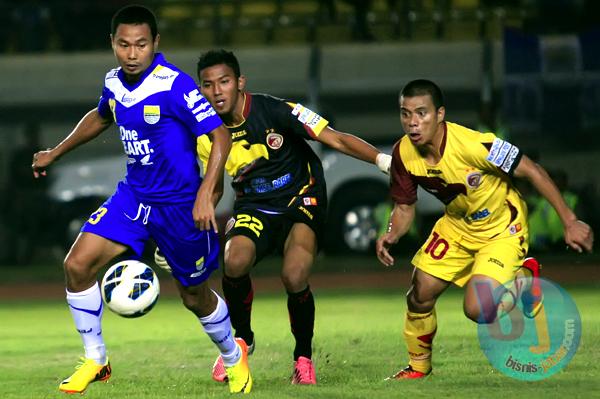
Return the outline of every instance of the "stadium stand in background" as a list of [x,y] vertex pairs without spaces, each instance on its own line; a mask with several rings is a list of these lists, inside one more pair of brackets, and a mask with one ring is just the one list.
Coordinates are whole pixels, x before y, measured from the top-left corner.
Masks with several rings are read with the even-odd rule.
[[[450,0],[190,0],[165,0],[144,2],[155,10],[161,23],[158,29],[164,33],[164,45],[171,49],[189,47],[288,44],[331,44],[357,41],[370,42],[436,40],[463,40],[485,37],[500,38],[504,25],[520,28],[536,18],[541,9],[535,6],[535,1]],[[109,0],[100,2],[85,0],[75,2],[64,0],[25,0],[18,2],[0,0],[0,52],[17,53],[54,51],[83,51],[104,49],[108,38],[102,33],[110,23],[112,12],[128,2],[121,0]]]

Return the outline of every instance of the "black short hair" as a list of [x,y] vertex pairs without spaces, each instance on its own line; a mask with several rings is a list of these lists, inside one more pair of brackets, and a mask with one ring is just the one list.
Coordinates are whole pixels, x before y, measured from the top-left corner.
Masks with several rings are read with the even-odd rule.
[[433,82],[429,80],[423,79],[417,79],[410,82],[404,86],[400,93],[400,97],[412,97],[426,95],[430,95],[436,110],[441,107],[445,106],[445,101],[443,93],[439,86]]
[[158,33],[156,17],[152,11],[146,7],[139,5],[129,5],[122,8],[115,13],[111,21],[111,34],[114,36],[119,25],[122,24],[132,24],[137,25],[148,24],[151,32],[153,41],[155,40]]
[[197,74],[200,78],[200,74],[203,69],[216,65],[223,64],[228,66],[232,69],[234,73],[236,78],[239,78],[241,75],[239,63],[236,57],[233,52],[224,50],[223,48],[218,50],[210,50],[202,54],[199,58],[197,65]]

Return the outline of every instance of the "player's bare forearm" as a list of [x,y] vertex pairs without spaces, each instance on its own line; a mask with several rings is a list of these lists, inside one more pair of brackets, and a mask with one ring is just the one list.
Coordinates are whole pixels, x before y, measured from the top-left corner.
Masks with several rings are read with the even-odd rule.
[[351,134],[337,131],[327,126],[319,135],[319,141],[340,152],[353,157],[370,163],[375,164],[377,156],[380,152],[379,150],[367,142]]
[[223,179],[224,167],[231,148],[231,136],[228,130],[222,125],[221,126],[213,130],[210,134],[212,144],[210,153],[206,168],[202,185],[205,189],[209,190],[211,196],[218,189],[219,181]]
[[515,177],[526,177],[541,195],[553,206],[559,216],[564,227],[564,238],[568,246],[579,252],[587,251],[591,252],[593,248],[593,243],[594,237],[593,232],[589,225],[579,220],[573,210],[568,207],[559,190],[545,170],[539,165],[524,156],[515,171]]
[[112,121],[104,118],[98,113],[97,109],[93,109],[86,114],[66,138],[53,148],[46,150],[37,152],[33,157],[32,169],[35,177],[46,174],[45,168],[65,154],[77,147],[91,140],[99,135],[111,125]]
[[574,222],[578,219],[575,214],[568,206],[564,200],[559,190],[544,168],[524,155],[515,171],[515,176],[527,178],[539,193],[553,206],[560,218],[564,226]]
[[224,190],[224,184],[223,179],[221,174],[221,178],[218,181],[216,186],[213,192],[212,199],[213,204],[215,208],[219,202],[222,197]]
[[396,203],[392,212],[387,232],[378,239],[376,243],[376,253],[379,260],[383,265],[388,267],[394,265],[394,258],[390,255],[389,251],[392,246],[397,243],[400,238],[407,233],[414,219],[415,211],[415,205],[398,204]]
[[200,229],[205,230],[212,228],[217,231],[217,227],[214,209],[221,195],[219,191],[222,193],[222,183],[224,168],[231,146],[231,136],[228,130],[222,125],[210,133],[212,143],[211,150],[207,164],[203,181],[198,191],[194,208],[194,220],[196,224]]
[[97,109],[92,109],[83,117],[69,135],[60,143],[51,150],[55,153],[57,159],[73,149],[93,139],[99,135],[111,125],[112,121],[104,118],[98,113]]
[[409,231],[415,216],[415,205],[399,204],[396,203],[392,211],[388,228],[389,238],[396,242]]

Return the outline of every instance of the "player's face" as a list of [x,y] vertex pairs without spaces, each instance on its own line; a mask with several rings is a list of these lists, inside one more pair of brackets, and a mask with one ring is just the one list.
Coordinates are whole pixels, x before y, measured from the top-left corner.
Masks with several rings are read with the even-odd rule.
[[133,81],[138,80],[140,76],[150,65],[153,61],[155,52],[157,48],[159,40],[158,34],[153,42],[150,27],[146,24],[119,24],[114,35],[111,35],[112,45],[117,60],[128,80]]
[[409,97],[400,96],[400,117],[402,126],[404,131],[414,145],[421,146],[431,144],[439,129],[441,123],[444,119],[445,109],[441,106],[437,111],[434,105],[431,96],[426,95]]
[[241,113],[243,108],[243,96],[239,94],[244,89],[245,83],[244,76],[236,78],[232,68],[224,64],[218,64],[202,69],[199,76],[201,93],[210,103],[217,113],[221,116],[230,116],[234,113]]

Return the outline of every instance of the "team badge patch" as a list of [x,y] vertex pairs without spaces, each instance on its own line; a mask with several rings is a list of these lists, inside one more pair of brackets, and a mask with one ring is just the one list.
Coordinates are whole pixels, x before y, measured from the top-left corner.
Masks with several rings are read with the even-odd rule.
[[313,197],[304,197],[303,200],[303,204],[307,206],[316,206],[317,204],[317,199]]
[[467,184],[469,188],[474,189],[479,187],[481,183],[482,176],[481,172],[472,172],[467,175],[466,180]]
[[144,121],[149,124],[156,124],[160,119],[160,106],[156,105],[157,106],[150,105],[146,105],[145,104],[143,113],[144,119]]
[[282,146],[283,142],[283,136],[277,133],[269,133],[266,138],[267,146],[274,150],[278,149]]

